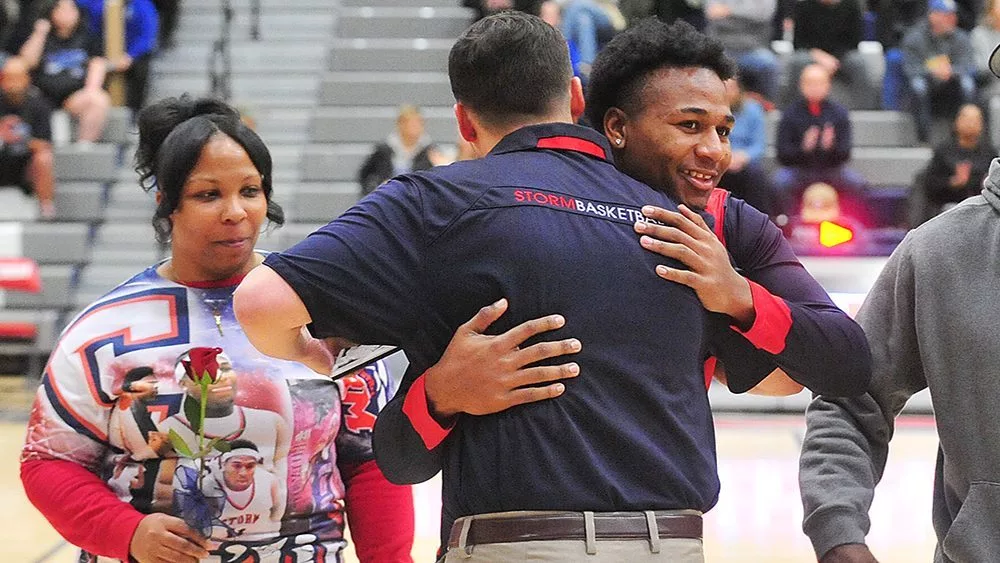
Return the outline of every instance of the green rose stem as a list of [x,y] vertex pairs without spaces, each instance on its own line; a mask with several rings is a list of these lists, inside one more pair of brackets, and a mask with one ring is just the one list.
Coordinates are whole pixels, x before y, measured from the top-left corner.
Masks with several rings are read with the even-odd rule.
[[205,461],[204,456],[204,429],[206,416],[207,398],[210,376],[206,371],[200,379],[199,383],[201,391],[200,402],[200,421],[198,433],[199,468],[198,473],[198,487],[201,491],[203,486],[204,466]]

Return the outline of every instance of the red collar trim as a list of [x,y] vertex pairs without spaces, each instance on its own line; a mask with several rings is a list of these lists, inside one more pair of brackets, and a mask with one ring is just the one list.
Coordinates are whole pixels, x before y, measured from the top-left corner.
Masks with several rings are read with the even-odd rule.
[[809,111],[811,115],[816,116],[820,116],[822,112],[822,102],[807,102],[807,106]]
[[178,284],[188,287],[199,289],[207,289],[227,287],[238,285],[244,278],[247,274],[240,274],[222,280],[191,282],[187,282],[177,281]]
[[593,156],[603,160],[607,160],[607,156],[603,148],[598,144],[588,140],[569,136],[555,136],[553,137],[540,138],[537,142],[536,147],[542,149],[569,150],[579,152]]

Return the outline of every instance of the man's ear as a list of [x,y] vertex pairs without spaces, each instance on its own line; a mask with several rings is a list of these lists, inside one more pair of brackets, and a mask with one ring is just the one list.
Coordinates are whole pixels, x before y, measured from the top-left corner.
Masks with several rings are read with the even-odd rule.
[[581,81],[579,77],[574,76],[571,80],[570,87],[570,109],[573,122],[576,123],[585,110],[585,98]]
[[478,138],[478,135],[472,119],[469,114],[469,110],[461,103],[456,103],[454,107],[454,111],[460,133],[463,139],[470,143],[475,143]]
[[616,107],[611,107],[605,112],[603,123],[603,131],[613,149],[620,149],[625,147],[626,143],[626,127],[627,117],[623,110]]

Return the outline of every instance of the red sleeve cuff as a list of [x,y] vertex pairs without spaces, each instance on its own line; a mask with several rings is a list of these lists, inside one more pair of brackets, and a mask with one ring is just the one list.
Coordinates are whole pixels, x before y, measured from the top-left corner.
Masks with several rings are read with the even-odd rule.
[[704,371],[705,385],[706,389],[709,389],[713,380],[716,367],[717,363],[717,359],[715,356],[711,356],[706,359],[704,366]]
[[790,309],[784,300],[772,294],[762,286],[752,281],[748,280],[750,286],[755,314],[755,320],[749,330],[744,332],[734,325],[733,328],[745,336],[752,344],[761,349],[772,354],[779,354],[784,350],[792,322]]
[[454,427],[454,423],[444,428],[430,415],[425,388],[425,376],[421,375],[415,381],[408,391],[404,400],[402,410],[422,440],[427,450],[432,450],[443,441]]

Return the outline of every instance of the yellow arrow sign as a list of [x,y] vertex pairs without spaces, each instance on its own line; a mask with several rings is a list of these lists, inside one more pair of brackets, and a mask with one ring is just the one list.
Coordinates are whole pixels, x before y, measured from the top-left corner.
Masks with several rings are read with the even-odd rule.
[[821,245],[829,248],[843,244],[853,239],[854,235],[853,231],[845,227],[829,221],[822,221],[819,227],[819,238]]

